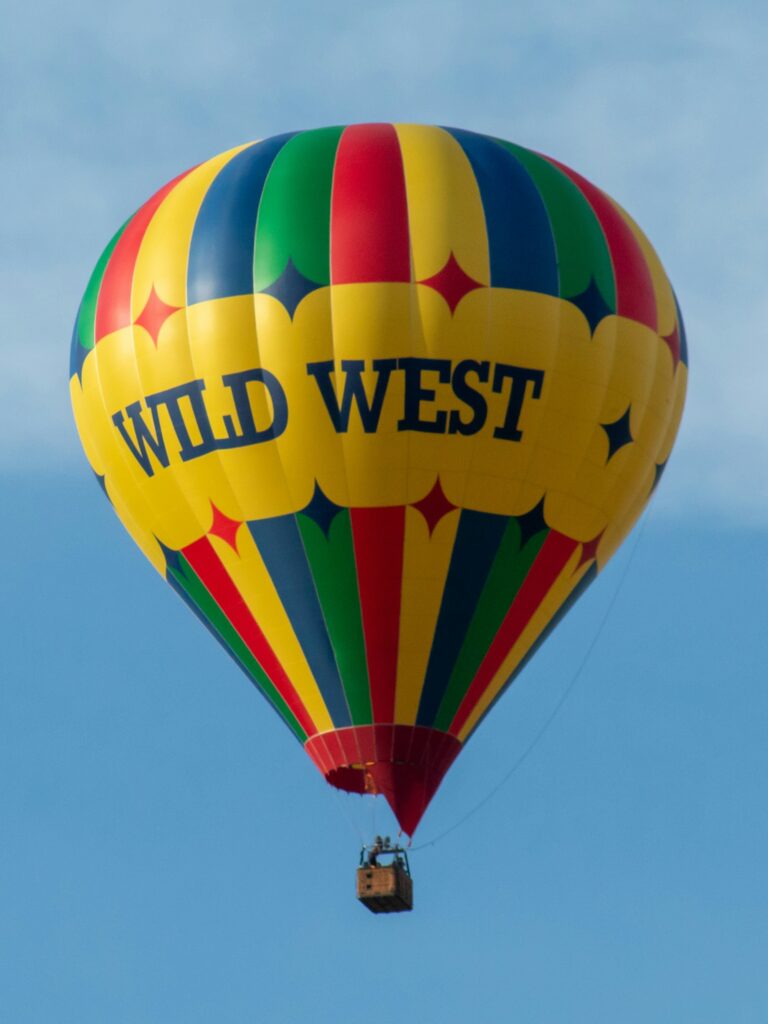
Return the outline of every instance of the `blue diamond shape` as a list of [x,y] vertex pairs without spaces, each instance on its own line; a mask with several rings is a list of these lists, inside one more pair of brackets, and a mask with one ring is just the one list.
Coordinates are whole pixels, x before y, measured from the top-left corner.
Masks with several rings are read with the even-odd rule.
[[332,521],[343,508],[330,500],[321,489],[320,485],[316,482],[314,494],[309,504],[301,510],[302,514],[312,519],[327,537]]
[[168,573],[171,571],[181,572],[181,567],[180,552],[176,550],[171,549],[158,540],[158,542],[166,561],[166,578],[168,578]]
[[299,304],[306,295],[324,286],[309,279],[299,272],[289,257],[287,265],[281,275],[269,286],[261,290],[261,294],[267,294],[275,298],[283,304],[292,319]]
[[608,439],[609,447],[608,455],[606,461],[609,461],[620,449],[634,440],[630,430],[630,405],[623,415],[613,422],[599,425],[604,429]]
[[571,303],[577,306],[586,318],[592,334],[603,318],[614,312],[605,300],[594,278],[592,276],[588,285],[583,292],[568,299]]
[[530,539],[540,532],[549,529],[544,517],[544,498],[542,497],[538,504],[526,513],[520,516],[516,517],[520,530],[520,548],[522,549]]

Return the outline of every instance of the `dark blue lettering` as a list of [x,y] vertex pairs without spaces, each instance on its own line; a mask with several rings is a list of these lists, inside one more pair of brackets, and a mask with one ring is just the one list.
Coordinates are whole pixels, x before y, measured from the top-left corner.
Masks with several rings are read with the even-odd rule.
[[362,379],[365,360],[341,360],[341,370],[345,375],[342,399],[339,403],[331,378],[334,368],[334,360],[329,360],[307,364],[307,373],[315,378],[326,408],[336,431],[342,433],[348,432],[352,405],[356,405],[364,431],[368,433],[376,432],[391,374],[398,364],[396,359],[373,359],[372,366],[377,378],[372,399],[369,401]]
[[118,411],[113,415],[112,420],[128,448],[141,467],[148,476],[154,475],[154,471],[147,448],[153,453],[162,467],[168,467],[169,460],[156,407],[152,409],[152,417],[155,431],[154,437],[142,416],[141,403],[137,401],[127,406],[125,411],[131,420],[136,440],[135,444],[126,429],[124,423],[124,415],[122,411]]
[[[206,388],[203,380],[199,379],[145,396],[146,409],[151,412],[154,434],[144,419],[140,402],[135,402],[113,415],[112,420],[131,453],[148,476],[154,475],[154,469],[150,456],[151,452],[163,468],[169,466],[169,458],[158,411],[165,406],[179,444],[179,454],[182,461],[188,461],[213,451],[261,443],[278,437],[286,429],[288,418],[287,399],[283,388],[275,376],[265,369],[254,369],[223,376],[222,383],[231,390],[239,424],[239,433],[231,415],[222,417],[227,437],[219,438],[214,435],[203,394]],[[256,428],[247,385],[257,381],[265,386],[272,405],[272,423],[261,431]],[[181,401],[187,399],[201,440],[193,441],[183,414]],[[131,438],[125,426],[125,413],[131,419],[135,439]]]
[[[227,437],[217,442],[217,448],[226,449],[261,443],[278,437],[285,431],[288,420],[288,406],[284,389],[273,373],[261,367],[222,376],[222,383],[231,391],[241,431],[239,435],[230,415],[223,416]],[[273,409],[273,420],[271,425],[259,431],[256,427],[248,391],[248,384],[259,381],[265,386],[271,400]]]
[[448,383],[451,375],[451,365],[449,360],[419,357],[404,357],[397,361],[397,367],[405,372],[405,392],[403,416],[398,422],[398,431],[412,431],[436,433],[446,433],[447,411],[438,410],[434,420],[421,419],[421,403],[435,401],[436,391],[422,386],[422,372],[436,372],[440,383]]
[[467,359],[459,362],[454,369],[451,383],[455,396],[473,411],[474,416],[467,422],[463,421],[459,411],[452,410],[449,417],[448,434],[472,435],[480,431],[486,422],[487,412],[487,403],[483,395],[469,384],[467,380],[468,373],[476,373],[479,383],[488,383],[490,363],[486,361],[481,362]]
[[494,429],[494,438],[518,441],[522,439],[522,431],[517,428],[528,383],[532,382],[531,397],[537,399],[540,395],[545,371],[499,363],[495,365],[492,388],[494,393],[502,393],[504,381],[509,378],[511,382],[508,402],[503,425]]
[[[167,410],[180,445],[180,457],[184,462],[215,450],[216,444],[202,394],[205,389],[205,384],[202,378],[146,396],[146,406],[154,412],[158,407],[164,405]],[[200,443],[194,443],[191,438],[181,410],[180,401],[185,398],[189,400],[192,412],[201,437]]]

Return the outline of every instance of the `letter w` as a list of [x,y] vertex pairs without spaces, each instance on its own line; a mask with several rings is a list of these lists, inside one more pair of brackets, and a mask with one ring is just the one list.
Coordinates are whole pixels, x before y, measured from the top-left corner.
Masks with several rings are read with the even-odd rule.
[[157,406],[153,405],[151,410],[154,427],[154,436],[141,415],[141,403],[137,401],[127,406],[125,411],[131,420],[136,439],[136,444],[128,433],[124,424],[124,416],[122,410],[115,413],[112,418],[113,422],[133,456],[147,475],[151,477],[154,473],[147,448],[151,450],[161,466],[167,467],[169,463],[168,457],[160,423]]
[[333,360],[311,363],[307,364],[307,373],[315,378],[329,415],[336,431],[342,433],[347,433],[353,402],[357,407],[365,433],[375,432],[378,426],[384,400],[392,371],[396,368],[397,359],[374,359],[372,365],[373,369],[378,375],[372,399],[370,403],[361,377],[365,366],[364,360],[341,360],[341,369],[345,375],[342,399],[339,403],[331,378],[334,368]]

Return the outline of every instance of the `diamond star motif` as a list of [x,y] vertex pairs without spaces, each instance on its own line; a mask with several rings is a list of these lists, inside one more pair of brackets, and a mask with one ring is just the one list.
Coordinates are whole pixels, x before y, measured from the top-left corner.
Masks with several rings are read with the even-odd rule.
[[423,498],[419,502],[413,503],[412,507],[421,513],[427,523],[429,535],[431,536],[437,524],[444,516],[457,507],[447,499],[443,491],[438,477],[431,491]]
[[298,306],[302,299],[315,290],[320,289],[321,285],[304,276],[295,266],[290,257],[281,275],[269,286],[261,290],[261,294],[267,294],[277,299],[286,308],[292,320]]
[[614,312],[605,300],[594,278],[591,277],[587,288],[582,292],[567,299],[580,310],[587,320],[592,335],[602,319]]
[[144,328],[149,334],[153,342],[157,347],[159,334],[163,325],[170,316],[183,307],[172,306],[164,302],[158,295],[153,284],[146,303],[139,317],[135,320],[135,324]]
[[605,529],[602,529],[592,540],[582,543],[582,547],[580,559],[576,567],[576,571],[584,565],[591,561],[595,561],[597,556],[597,549],[600,541],[604,535]]
[[681,357],[681,349],[679,328],[677,322],[673,331],[669,335],[661,336],[662,340],[666,343],[670,350],[673,362],[673,369],[676,369]]
[[600,425],[607,435],[609,448],[606,461],[609,461],[620,449],[634,440],[630,428],[630,414],[631,406],[628,406],[626,411],[617,420],[610,423],[600,424]]
[[528,512],[516,517],[520,531],[520,549],[522,549],[532,537],[544,530],[549,529],[544,516],[544,497]]
[[207,534],[217,537],[222,540],[237,552],[237,534],[242,522],[230,518],[223,513],[211,501],[212,515],[212,522]]
[[302,514],[312,519],[320,528],[327,537],[332,521],[342,508],[330,500],[325,494],[317,481],[312,499],[306,507],[301,510]]
[[470,292],[485,286],[468,275],[461,267],[451,251],[448,261],[437,274],[417,282],[431,288],[438,292],[447,303],[452,315],[463,297]]
[[160,547],[166,562],[166,578],[168,578],[170,573],[180,571],[181,567],[181,555],[180,551],[169,548],[157,538],[156,539]]

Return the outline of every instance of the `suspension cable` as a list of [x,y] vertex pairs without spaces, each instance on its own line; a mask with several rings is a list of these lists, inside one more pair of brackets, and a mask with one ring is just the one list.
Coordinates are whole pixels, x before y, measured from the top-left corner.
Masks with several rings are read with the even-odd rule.
[[480,801],[452,825],[432,839],[410,849],[412,853],[434,846],[463,825],[493,799],[496,795],[509,781],[531,754],[552,724],[581,676],[617,602],[650,517],[650,506],[636,534],[634,543],[612,597],[593,637],[581,661],[551,712],[528,745],[519,756],[505,775]]

